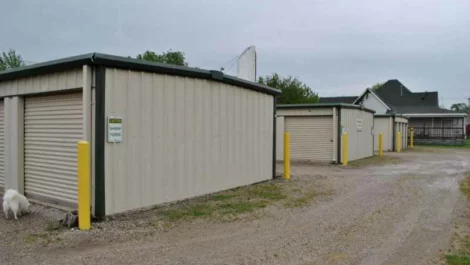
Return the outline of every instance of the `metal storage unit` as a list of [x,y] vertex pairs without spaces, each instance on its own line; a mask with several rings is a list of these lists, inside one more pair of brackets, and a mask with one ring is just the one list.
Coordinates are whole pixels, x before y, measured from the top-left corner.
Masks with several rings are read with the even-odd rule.
[[4,192],[5,182],[5,126],[4,113],[5,115],[4,108],[4,101],[0,99],[0,192]]
[[345,104],[327,104],[286,105],[278,105],[277,110],[277,144],[278,148],[277,155],[277,160],[283,161],[283,135],[286,131],[290,133],[290,140],[291,160],[296,161],[309,160],[307,161],[339,163],[342,161],[341,152],[343,147],[342,142],[342,132],[347,132],[349,141],[349,160],[355,160],[371,156],[373,155],[373,111],[361,107],[357,105]]
[[53,95],[26,97],[24,103],[25,108],[24,115],[24,160],[25,194],[30,197],[62,205],[75,206],[77,198],[77,142],[82,139],[83,125],[82,92]]
[[323,116],[313,117],[305,116],[303,117],[285,117],[285,130],[290,132],[291,143],[290,148],[291,154],[291,158],[295,160],[306,160],[315,161],[330,162],[333,155],[333,133],[332,116]]
[[374,123],[374,118],[373,111],[357,108],[345,108],[341,110],[341,123],[343,131],[348,132],[348,148],[349,152],[348,159],[351,161],[373,156],[373,151],[374,137],[373,133]]
[[[5,98],[5,181],[5,187],[15,189],[38,202],[42,202],[75,208],[77,197],[77,142],[84,139],[90,143],[92,212],[99,217],[167,202],[175,201],[220,191],[271,179],[275,173],[276,133],[275,98],[281,91],[260,84],[225,75],[221,72],[155,63],[134,59],[96,53],[91,53],[0,72],[0,99]],[[111,130],[113,125],[111,121],[120,121],[120,129]]]
[[386,151],[392,151],[394,147],[393,146],[393,117],[389,115],[375,115],[374,118],[374,151],[378,151],[378,137],[381,132],[383,135],[383,150]]
[[393,117],[394,118],[395,126],[395,131],[394,140],[395,138],[394,145],[394,150],[396,151],[397,140],[397,136],[396,132],[400,132],[401,134],[401,141],[402,147],[401,145],[402,150],[407,148],[408,146],[408,119],[400,115],[399,117],[398,115]]

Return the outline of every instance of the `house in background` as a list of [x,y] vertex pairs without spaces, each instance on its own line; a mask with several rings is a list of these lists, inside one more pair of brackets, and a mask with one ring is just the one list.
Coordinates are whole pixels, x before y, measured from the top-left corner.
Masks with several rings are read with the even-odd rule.
[[439,107],[438,96],[438,92],[412,92],[398,80],[389,80],[377,89],[366,89],[354,102],[354,104],[360,104],[367,108],[375,110],[377,114],[389,114],[400,115],[408,118],[408,127],[414,128],[415,140],[416,144],[424,143],[429,144],[464,144],[466,139],[464,131],[467,113],[459,113]]

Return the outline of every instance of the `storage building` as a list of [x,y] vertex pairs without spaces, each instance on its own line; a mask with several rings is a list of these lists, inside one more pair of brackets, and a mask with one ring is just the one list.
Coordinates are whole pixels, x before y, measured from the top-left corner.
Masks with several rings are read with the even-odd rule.
[[95,215],[102,216],[220,191],[273,178],[275,159],[275,97],[280,91],[262,85],[226,75],[218,71],[210,71],[155,63],[115,56],[93,53],[0,72],[0,185],[7,188],[15,188],[31,199],[55,205],[75,208],[77,200],[77,163],[76,150],[78,141],[87,139],[91,144],[92,208]]
[[374,150],[378,152],[378,136],[381,132],[383,135],[383,151],[396,151],[397,143],[397,132],[401,132],[402,142],[402,149],[406,149],[408,145],[408,136],[409,132],[408,125],[408,119],[402,115],[396,114],[374,114]]
[[342,132],[348,133],[348,160],[350,161],[373,156],[373,143],[374,111],[356,105],[339,103],[327,104],[320,104],[292,105],[277,105],[277,160],[283,161],[283,136],[284,132],[290,132],[290,156],[292,161],[308,161],[317,162],[342,163]]

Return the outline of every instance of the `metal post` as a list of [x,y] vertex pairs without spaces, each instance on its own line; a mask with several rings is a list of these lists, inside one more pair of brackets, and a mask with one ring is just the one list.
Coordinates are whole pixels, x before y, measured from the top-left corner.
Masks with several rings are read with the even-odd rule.
[[290,137],[289,132],[285,132],[284,135],[284,179],[289,180],[291,176],[290,173]]
[[90,149],[88,141],[79,141],[77,150],[78,160],[78,219],[79,230],[89,230],[91,226],[90,199]]
[[412,127],[410,130],[410,148],[412,148],[413,150],[414,146],[414,130]]
[[396,147],[397,151],[397,152],[401,152],[401,146],[402,148],[401,144],[402,146],[401,140],[402,142],[401,136],[401,132],[398,131],[397,134],[397,144],[396,142],[397,148]]
[[342,140],[343,149],[342,150],[342,162],[344,166],[347,166],[348,162],[348,135],[345,131],[342,136],[343,137]]
[[379,157],[382,157],[383,155],[383,134],[381,133],[379,133],[378,138],[379,155]]

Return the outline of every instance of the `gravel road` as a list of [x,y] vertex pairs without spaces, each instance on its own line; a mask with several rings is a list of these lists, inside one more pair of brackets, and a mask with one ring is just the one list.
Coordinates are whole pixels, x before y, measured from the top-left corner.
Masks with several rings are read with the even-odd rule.
[[[205,264],[294,264],[298,265],[317,264],[360,264],[364,265],[439,264],[442,251],[448,248],[456,214],[453,210],[464,202],[459,190],[458,183],[470,169],[470,152],[462,150],[438,149],[429,152],[419,151],[385,154],[404,158],[403,162],[395,164],[373,165],[357,168],[345,168],[333,166],[303,165],[293,165],[292,172],[294,181],[304,181],[314,179],[323,187],[333,188],[335,194],[328,199],[320,200],[306,207],[298,209],[265,209],[266,214],[259,218],[244,219],[234,222],[220,222],[204,220],[195,221],[164,229],[155,229],[145,224],[145,217],[135,217],[121,226],[115,222],[97,225],[104,227],[89,232],[71,231],[60,232],[60,243],[40,244],[27,244],[17,239],[22,232],[21,226],[34,226],[33,222],[44,222],[47,218],[40,219],[26,218],[15,224],[2,218],[0,222],[0,234],[3,242],[0,246],[0,264]],[[111,225],[114,229],[106,229]]]

